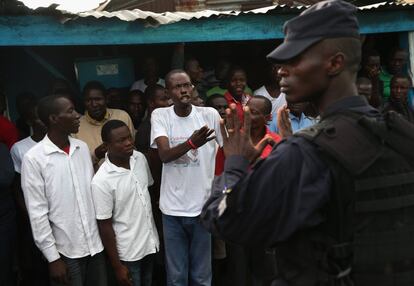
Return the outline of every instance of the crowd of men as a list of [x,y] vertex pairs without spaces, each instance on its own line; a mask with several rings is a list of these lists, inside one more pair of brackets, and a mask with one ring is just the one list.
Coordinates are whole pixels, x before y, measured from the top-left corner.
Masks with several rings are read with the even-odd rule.
[[[282,164],[293,165],[278,173],[280,188],[289,188],[293,195],[311,180],[312,185],[304,196],[312,197],[313,202],[327,200],[322,190],[331,182],[327,165],[316,160],[314,151],[301,146],[302,142],[292,135],[318,123],[320,117],[312,102],[292,100],[286,94],[297,92],[279,83],[287,76],[287,64],[272,62],[267,65],[268,78],[256,92],[249,89],[247,74],[243,68],[222,60],[218,61],[213,75],[208,79],[196,58],[188,58],[180,69],[173,69],[160,79],[155,59],[147,58],[143,78],[132,84],[129,93],[123,94],[117,89],[106,89],[103,83],[92,81],[83,86],[82,97],[85,112],[82,116],[75,108],[72,91],[65,86],[56,88],[48,95],[39,99],[27,92],[16,99],[20,117],[15,124],[0,114],[1,191],[0,208],[0,285],[145,285],[266,285],[284,269],[277,269],[275,260],[286,255],[300,255],[300,248],[286,254],[268,247],[270,242],[286,240],[291,234],[293,225],[314,225],[321,219],[310,212],[312,206],[295,205],[288,196],[274,205],[285,203],[277,218],[263,215],[271,205],[260,204],[245,191],[257,187],[258,196],[270,191],[270,172]],[[350,106],[370,104],[363,112],[368,113],[395,111],[408,121],[414,123],[412,82],[407,69],[408,52],[397,47],[383,58],[374,49],[363,50],[362,59],[355,84],[359,94]],[[256,171],[257,162],[236,160],[228,146],[233,144],[243,122],[249,122],[243,128],[262,163]],[[230,195],[234,177],[241,181],[236,199]],[[269,221],[274,221],[277,233],[260,232]],[[233,214],[220,218],[226,208],[232,208]],[[313,84],[302,77],[303,90]],[[268,57],[279,60],[281,51]],[[297,283],[275,285],[326,285]],[[298,183],[291,184],[288,178],[295,176]],[[299,209],[296,220],[290,212]],[[250,176],[240,169],[254,170]],[[299,165],[304,166],[301,173],[294,168]],[[308,163],[315,167],[311,170],[305,170]],[[281,147],[273,148],[283,139]],[[230,199],[222,200],[223,194]]]

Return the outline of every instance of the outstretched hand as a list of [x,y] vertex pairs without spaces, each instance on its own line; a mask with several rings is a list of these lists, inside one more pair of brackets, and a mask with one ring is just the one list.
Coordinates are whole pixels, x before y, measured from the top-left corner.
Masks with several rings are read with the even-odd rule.
[[216,136],[210,136],[214,133],[214,129],[210,129],[206,126],[204,126],[199,129],[193,132],[193,133],[189,139],[190,139],[193,144],[197,147],[201,147],[202,146],[208,142],[216,138]]
[[226,120],[221,119],[220,124],[223,141],[223,148],[225,156],[228,157],[234,155],[242,156],[249,160],[252,164],[259,157],[266,145],[274,143],[271,137],[266,136],[256,145],[253,144],[250,134],[251,122],[250,111],[248,107],[244,107],[244,119],[243,128],[241,128],[242,124],[237,114],[236,105],[231,103],[230,108],[226,109]]

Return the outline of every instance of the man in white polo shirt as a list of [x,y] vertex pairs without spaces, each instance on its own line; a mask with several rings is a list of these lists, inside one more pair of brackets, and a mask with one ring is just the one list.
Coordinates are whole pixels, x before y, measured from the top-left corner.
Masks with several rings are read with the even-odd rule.
[[119,285],[150,286],[152,281],[152,271],[154,259],[154,254],[159,250],[159,240],[152,213],[150,196],[148,190],[148,186],[152,185],[153,181],[148,164],[143,154],[134,150],[134,140],[129,129],[125,123],[119,120],[109,120],[102,128],[102,139],[108,150],[105,160],[94,177],[92,183],[92,190],[97,220],[105,249],[116,275]]
[[22,186],[35,242],[49,263],[49,269],[52,285],[69,285],[73,286],[94,285],[106,286],[106,271],[103,250],[95,215],[91,191],[91,182],[94,171],[88,147],[84,142],[70,137],[69,134],[78,132],[80,115],[76,111],[72,102],[65,93],[42,98],[38,105],[38,116],[49,129],[45,138],[27,152],[23,159],[22,166]]
[[199,107],[191,104],[193,86],[188,75],[183,70],[174,70],[166,75],[166,88],[173,102],[173,106],[154,110],[151,117],[151,147],[157,148],[161,160],[163,164],[160,194],[160,208],[163,214],[163,227],[167,269],[167,284],[176,286],[199,285],[207,286],[211,285],[211,235],[199,224],[199,216],[204,203],[210,194],[214,173],[217,145],[214,138],[221,146],[222,142],[219,122],[221,117],[215,109],[208,107]]

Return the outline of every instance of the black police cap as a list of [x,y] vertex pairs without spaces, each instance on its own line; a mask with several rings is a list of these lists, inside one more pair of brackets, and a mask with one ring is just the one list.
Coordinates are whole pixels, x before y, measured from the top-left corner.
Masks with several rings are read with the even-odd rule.
[[285,38],[282,44],[279,46],[267,56],[267,59],[274,62],[282,62],[294,58],[311,46],[324,39],[347,37],[359,38],[359,24],[356,16],[357,8],[353,5],[347,2],[339,0],[327,0],[315,4],[304,11],[298,16],[286,22],[284,26],[284,30]]

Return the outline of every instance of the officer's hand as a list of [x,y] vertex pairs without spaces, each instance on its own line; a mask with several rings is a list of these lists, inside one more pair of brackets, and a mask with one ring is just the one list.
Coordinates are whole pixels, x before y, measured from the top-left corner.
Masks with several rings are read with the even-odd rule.
[[285,105],[277,110],[277,124],[279,132],[279,135],[283,138],[290,137],[293,133],[289,116],[289,112],[290,112],[286,105]]
[[265,147],[268,143],[268,137],[263,138],[255,147],[253,144],[250,135],[251,124],[250,111],[248,107],[244,107],[244,124],[242,129],[241,127],[241,123],[238,117],[235,104],[231,104],[229,109],[226,109],[226,120],[221,119],[220,123],[223,140],[223,149],[226,158],[233,155],[238,155],[243,156],[247,159],[252,163],[257,159]]
[[210,129],[206,126],[204,126],[198,130],[194,131],[190,138],[189,138],[196,147],[200,147],[204,145],[206,143],[216,138],[216,136],[210,136],[213,134],[214,130],[215,129]]
[[62,259],[59,259],[49,263],[49,271],[51,279],[55,282],[61,284],[65,285],[69,285],[69,281],[66,264],[64,263]]
[[98,159],[100,159],[104,158],[105,154],[107,151],[107,145],[104,143],[103,143],[97,147],[94,151],[95,155]]

